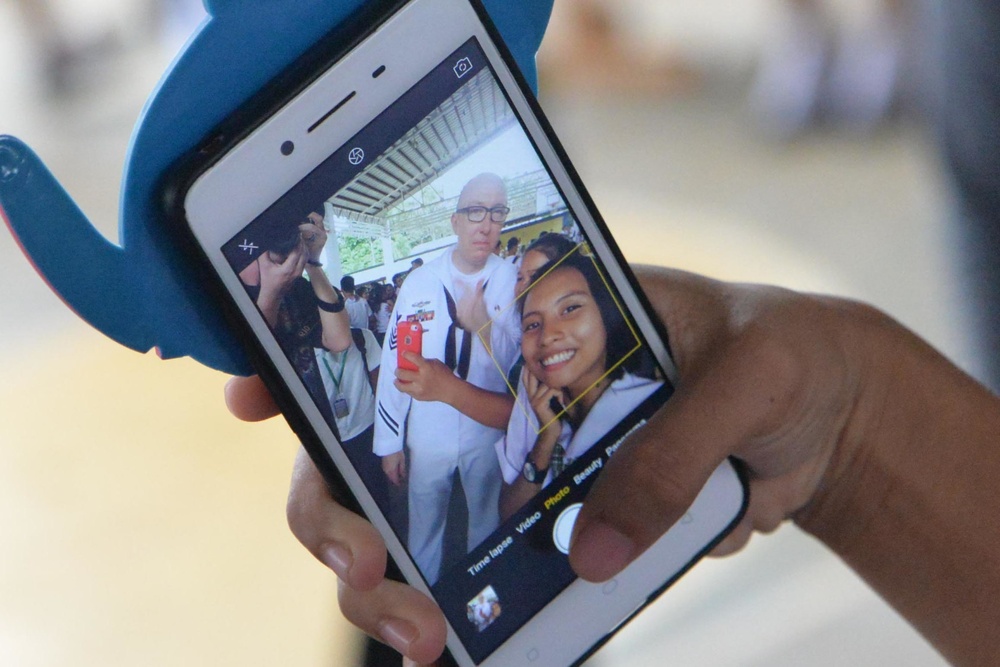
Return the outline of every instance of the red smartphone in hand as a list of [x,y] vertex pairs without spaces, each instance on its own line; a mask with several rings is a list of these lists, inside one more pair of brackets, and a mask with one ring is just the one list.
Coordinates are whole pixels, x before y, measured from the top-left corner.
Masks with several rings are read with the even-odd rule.
[[420,322],[416,322],[406,321],[397,323],[397,364],[399,368],[415,371],[419,369],[411,362],[404,358],[404,352],[408,351],[418,355],[422,356],[422,338],[423,330]]

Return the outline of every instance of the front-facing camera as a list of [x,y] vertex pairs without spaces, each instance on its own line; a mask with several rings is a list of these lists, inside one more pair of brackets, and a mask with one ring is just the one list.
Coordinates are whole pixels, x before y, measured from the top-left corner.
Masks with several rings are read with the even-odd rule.
[[293,153],[295,149],[295,144],[291,141],[286,141],[282,143],[280,148],[281,152],[285,156],[289,156]]

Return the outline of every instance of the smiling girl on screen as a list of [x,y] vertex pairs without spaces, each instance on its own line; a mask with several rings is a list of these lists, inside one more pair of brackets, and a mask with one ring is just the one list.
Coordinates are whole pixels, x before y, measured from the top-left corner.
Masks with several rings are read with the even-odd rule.
[[518,397],[505,436],[497,444],[505,482],[500,499],[501,517],[508,518],[600,439],[664,383],[626,370],[649,353],[636,349],[638,342],[592,260],[577,249],[562,259],[549,262],[535,273],[535,281],[522,298],[522,352],[524,363]]

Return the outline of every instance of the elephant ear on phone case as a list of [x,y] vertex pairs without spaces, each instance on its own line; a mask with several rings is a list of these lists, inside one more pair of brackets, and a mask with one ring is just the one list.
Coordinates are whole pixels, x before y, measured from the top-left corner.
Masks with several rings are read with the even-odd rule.
[[[107,240],[91,223],[35,153],[15,137],[0,136],[0,215],[39,274],[70,308],[103,333],[127,347],[143,352],[155,348],[163,359],[187,356],[226,373],[247,374],[253,372],[240,343],[230,334],[222,316],[176,244],[160,210],[158,189],[166,171],[223,121],[346,19],[378,0],[204,0],[208,16],[157,85],[136,124],[127,155],[120,200],[119,245]],[[529,83],[536,83],[534,60],[551,11],[552,0],[483,0]]]

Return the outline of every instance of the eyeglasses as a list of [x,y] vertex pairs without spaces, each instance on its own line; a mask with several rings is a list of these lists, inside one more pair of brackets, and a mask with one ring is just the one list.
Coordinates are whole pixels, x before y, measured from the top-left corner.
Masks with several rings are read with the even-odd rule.
[[510,212],[510,208],[505,206],[499,206],[491,208],[487,208],[482,206],[471,206],[459,209],[455,212],[465,215],[471,223],[482,223],[486,218],[488,212],[490,220],[493,224],[502,225],[506,222],[507,217]]

